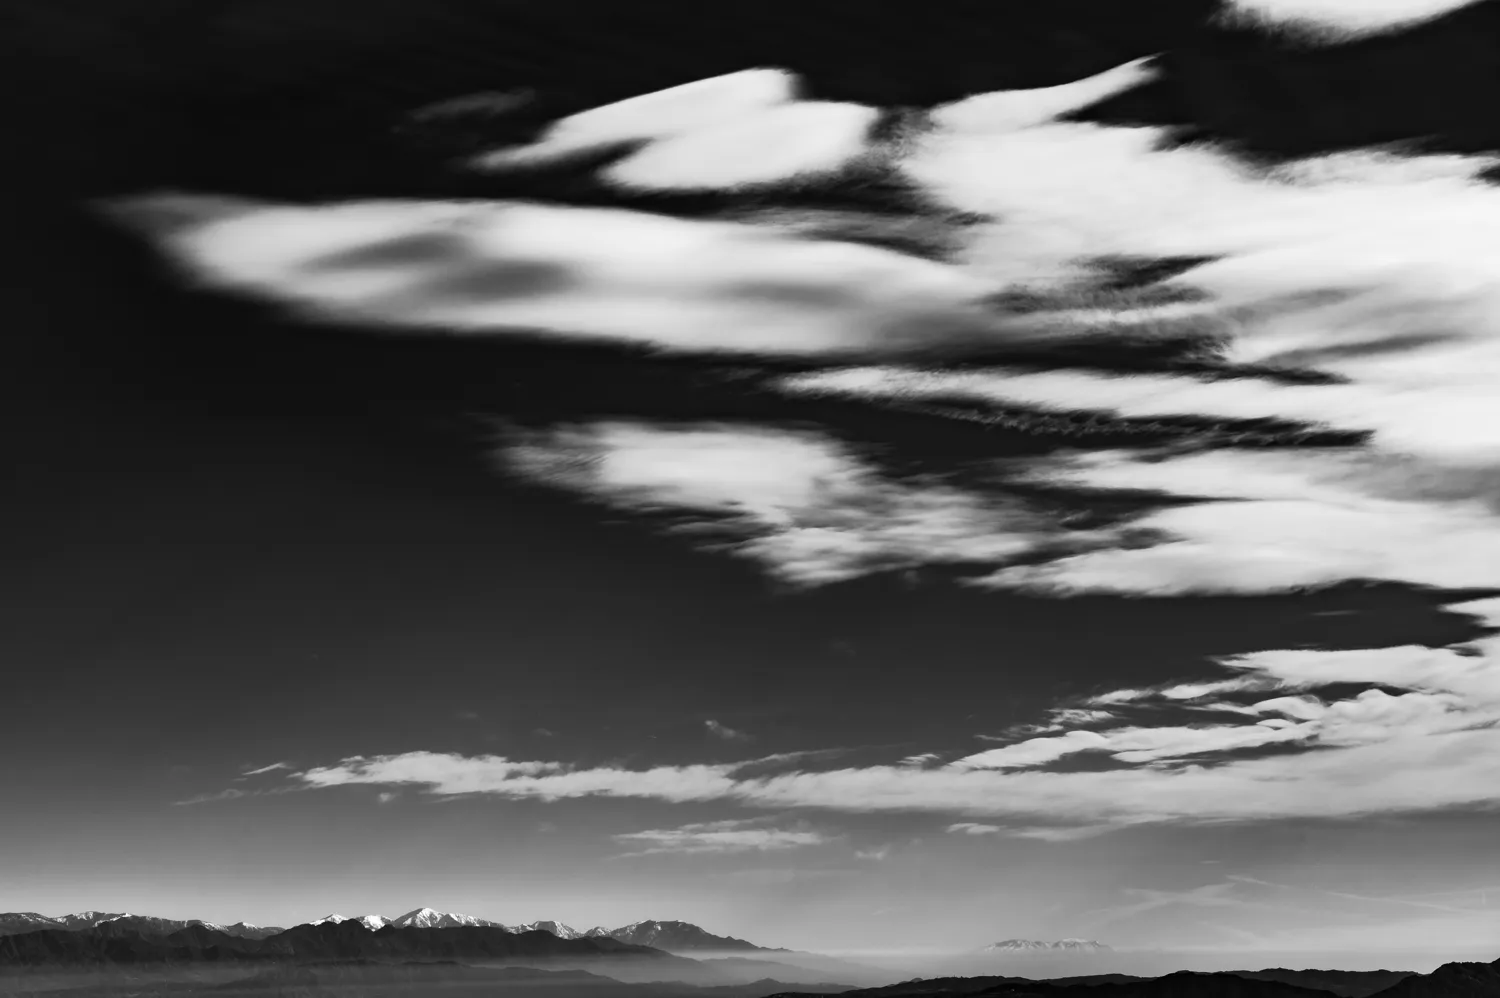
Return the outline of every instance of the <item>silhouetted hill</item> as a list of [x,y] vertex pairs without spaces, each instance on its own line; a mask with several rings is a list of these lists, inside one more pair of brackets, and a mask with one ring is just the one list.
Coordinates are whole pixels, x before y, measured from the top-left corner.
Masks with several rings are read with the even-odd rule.
[[1275,981],[1328,991],[1343,998],[1362,998],[1382,992],[1405,979],[1418,975],[1412,971],[1375,970],[1366,971],[1324,970],[1319,969],[1299,970],[1272,968],[1255,971],[1233,971],[1240,976],[1253,979]]
[[1382,998],[1493,998],[1500,995],[1500,960],[1488,963],[1474,962],[1460,962],[1444,964],[1429,974],[1410,976],[1377,994]]
[[[846,993],[846,997],[885,995],[920,995],[926,998],[956,998],[960,996],[991,998],[1329,998],[1332,992],[1270,980],[1257,980],[1230,973],[1198,973],[1185,971],[1154,979],[1132,978],[1127,975],[1102,975],[1061,979],[1056,981],[1032,981],[1014,978],[954,978],[906,982],[888,987]],[[975,982],[984,982],[980,988],[971,987]],[[775,998],[795,998],[788,993]],[[937,990],[927,990],[934,985],[941,985]]]

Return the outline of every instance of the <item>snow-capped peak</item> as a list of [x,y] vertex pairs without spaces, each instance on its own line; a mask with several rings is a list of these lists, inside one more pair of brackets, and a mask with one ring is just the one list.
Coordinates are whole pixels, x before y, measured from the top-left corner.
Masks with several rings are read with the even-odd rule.
[[550,920],[540,920],[529,923],[504,926],[509,932],[520,933],[531,931],[544,931],[563,939],[574,939],[582,937],[584,934],[564,923]]
[[390,920],[380,915],[366,915],[355,917],[345,916],[333,913],[305,924],[313,925],[330,924],[340,924],[346,922],[356,922],[371,931],[377,931],[387,925],[391,924]]
[[412,927],[423,928],[441,928],[471,926],[489,926],[502,927],[498,922],[467,915],[439,912],[433,909],[424,907],[409,912],[388,923],[398,928]]
[[1101,952],[1108,951],[1112,948],[1096,941],[1072,938],[1053,941],[1046,941],[1019,939],[1008,939],[985,946],[982,952]]

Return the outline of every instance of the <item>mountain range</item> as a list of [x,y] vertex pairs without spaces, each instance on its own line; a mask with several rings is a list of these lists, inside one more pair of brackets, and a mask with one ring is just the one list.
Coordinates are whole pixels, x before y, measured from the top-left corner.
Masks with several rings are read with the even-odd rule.
[[[674,995],[716,990],[726,998],[807,998],[838,992],[850,998],[1242,998],[1497,998],[1500,994],[1500,962],[1446,964],[1428,974],[1393,971],[1360,972],[1276,969],[1211,973],[1183,971],[1154,978],[1115,974],[1041,980],[1013,977],[936,978],[858,989],[822,977],[790,962],[798,953],[768,950],[734,939],[750,949],[775,954],[775,960],[742,957],[694,959],[616,938],[613,933],[686,945],[722,939],[684,922],[644,922],[589,935],[561,925],[571,939],[549,929],[479,923],[482,919],[421,908],[397,918],[328,916],[259,938],[231,933],[198,921],[164,933],[158,929],[180,922],[121,913],[84,912],[55,918],[31,913],[0,914],[0,924],[16,928],[50,926],[0,935],[0,980],[23,981],[33,972],[67,968],[109,974],[162,975],[207,965],[241,975],[235,994],[329,995],[351,976],[435,986],[438,981],[497,984],[501,979],[484,975],[496,965],[576,975],[551,979],[581,986],[577,973],[600,980],[597,998],[647,998],[629,989],[644,983],[675,982]],[[1109,953],[1107,945],[1087,940],[1068,939],[1056,941],[1006,940],[985,948],[986,953]],[[133,994],[197,994],[200,982],[152,993],[132,987]],[[776,975],[784,971],[803,978],[789,985]]]
[[113,930],[126,930],[151,935],[164,935],[194,926],[200,926],[237,938],[262,939],[283,931],[280,926],[261,926],[243,922],[228,924],[213,923],[196,919],[178,920],[122,913],[87,911],[53,917],[30,912],[0,913],[0,936],[12,935],[45,930],[78,931],[108,926]]
[[[600,926],[581,931],[563,923],[549,920],[509,924],[470,915],[442,912],[424,906],[393,919],[373,914],[349,917],[334,912],[301,925],[357,923],[374,932],[387,926],[408,928],[494,927],[516,934],[541,931],[565,940],[588,939],[611,939],[631,945],[646,946],[672,953],[693,952],[732,952],[773,951],[738,938],[716,935],[688,922],[645,920],[612,929]],[[253,925],[244,921],[227,925],[195,919],[177,920],[122,913],[89,911],[52,917],[30,912],[0,913],[0,936],[47,930],[73,931],[104,926],[135,931],[145,935],[165,936],[190,927],[199,926],[237,938],[262,939],[287,931],[282,927]]]

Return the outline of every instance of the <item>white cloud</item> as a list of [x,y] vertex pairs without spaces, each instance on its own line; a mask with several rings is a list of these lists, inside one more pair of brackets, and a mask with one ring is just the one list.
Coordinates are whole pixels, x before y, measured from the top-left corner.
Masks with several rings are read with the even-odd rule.
[[[1490,727],[1459,730],[1429,709],[1426,722],[1408,730],[1388,711],[1366,731],[1340,721],[1328,727],[1330,742],[1319,751],[1181,764],[1131,763],[1115,769],[1065,772],[944,767],[871,766],[737,779],[731,767],[681,766],[632,771],[610,768],[572,770],[555,763],[539,765],[540,775],[520,774],[509,760],[420,753],[419,765],[402,756],[352,760],[296,777],[322,787],[355,784],[413,786],[438,795],[483,793],[512,798],[616,797],[680,802],[722,800],[773,809],[795,808],[855,812],[927,812],[979,819],[1003,819],[1036,827],[1062,828],[1087,826],[1101,829],[1153,823],[1245,822],[1291,818],[1338,818],[1500,805],[1500,730]],[[1157,759],[1185,751],[1208,752],[1235,747],[1235,743],[1212,728],[1210,736],[1195,741],[1178,730],[1136,736],[1143,757]],[[1317,728],[1295,728],[1300,741],[1316,744]],[[1274,733],[1294,729],[1249,725],[1246,730]]]
[[867,146],[866,136],[880,114],[875,109],[855,104],[823,102],[798,102],[727,120],[652,144],[605,170],[604,177],[622,186],[655,190],[682,189],[728,189],[797,180],[807,175],[833,172],[874,152]]
[[557,762],[514,761],[497,756],[474,756],[426,752],[370,757],[350,757],[333,766],[315,768],[294,775],[307,786],[323,788],[346,785],[417,786],[443,796],[492,793],[515,798],[559,799],[596,796],[656,799],[681,802],[722,798],[735,787],[729,775],[735,767],[703,765],[630,770],[607,767],[577,770]]
[[814,433],[751,426],[673,425],[615,422],[557,430],[522,440],[505,452],[504,459],[513,470],[553,485],[572,488],[626,509],[675,510],[698,516],[695,533],[735,553],[758,561],[784,580],[805,584],[833,582],[884,569],[936,564],[998,564],[1032,549],[1048,530],[1044,520],[1015,501],[979,496],[935,482],[902,482],[886,479],[830,438]]
[[626,855],[643,855],[667,853],[685,854],[720,854],[781,851],[822,844],[831,840],[820,832],[809,830],[794,830],[760,827],[754,821],[721,821],[691,824],[669,829],[654,829],[614,835],[614,839],[621,843],[643,845],[641,850]]
[[1335,41],[1403,29],[1474,4],[1479,0],[1230,0],[1220,17],[1228,23],[1245,23],[1263,27],[1290,29],[1313,38]]
[[191,279],[211,288],[255,294],[283,303],[311,319],[463,334],[547,336],[620,342],[666,350],[747,354],[887,354],[945,336],[971,336],[990,325],[978,301],[988,289],[983,281],[954,268],[870,245],[802,239],[775,229],[729,221],[683,219],[618,209],[565,207],[505,201],[366,201],[317,206],[263,204],[181,195],[136,198],[115,212],[152,236]]
[[291,764],[287,762],[276,762],[268,765],[242,771],[241,776],[254,776],[293,768]]
[[1149,58],[1142,58],[1121,65],[1093,76],[1051,87],[990,92],[977,95],[937,108],[931,114],[931,122],[940,129],[967,133],[1004,134],[1048,123],[1060,116],[1098,102],[1153,79],[1156,75]]
[[[1137,489],[1206,500],[1162,509],[1140,516],[1118,529],[1113,543],[1094,537],[1097,547],[1044,563],[1000,569],[985,584],[1057,592],[1110,591],[1167,595],[1194,592],[1252,593],[1321,586],[1354,579],[1387,580],[1445,588],[1493,587],[1500,562],[1500,521],[1477,488],[1459,478],[1449,481],[1457,495],[1420,495],[1421,485],[1395,483],[1392,471],[1425,472],[1442,483],[1445,469],[1433,465],[1384,463],[1360,452],[1301,450],[1214,451],[1160,458],[1132,452],[1096,452],[1050,463],[1026,477],[1055,484],[1108,489]],[[1156,537],[1155,543],[1139,544],[1141,537]]]
[[948,833],[962,834],[973,836],[981,836],[999,834],[1005,830],[1001,827],[996,825],[970,822],[961,822],[949,825],[947,829]]
[[787,105],[797,97],[797,79],[785,70],[761,68],[706,79],[638,96],[585,111],[557,121],[534,145],[498,150],[481,158],[478,165],[494,167],[541,162],[584,151],[625,142],[661,139],[709,128],[725,121]]
[[1251,377],[1211,380],[1169,373],[1118,375],[1072,370],[1029,372],[1001,368],[975,372],[925,371],[896,368],[851,368],[786,378],[783,388],[798,394],[831,394],[892,401],[920,401],[927,398],[958,398],[1065,413],[1093,412],[1134,419],[1187,416],[1241,420],[1274,419],[1351,432],[1368,432],[1377,446],[1395,454],[1412,454],[1459,465],[1492,463],[1500,454],[1500,404],[1488,383],[1460,368],[1439,383],[1283,384]]
[[748,734],[725,725],[716,720],[710,719],[705,721],[705,728],[715,736],[726,741],[747,741],[752,738]]

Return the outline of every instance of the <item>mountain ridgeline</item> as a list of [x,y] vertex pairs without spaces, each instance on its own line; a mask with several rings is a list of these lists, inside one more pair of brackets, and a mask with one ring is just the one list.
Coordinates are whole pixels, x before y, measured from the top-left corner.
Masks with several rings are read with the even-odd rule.
[[[333,914],[283,930],[240,922],[230,925],[93,911],[54,917],[28,912],[0,913],[0,995],[47,994],[53,998],[102,998],[115,993],[97,982],[83,988],[27,990],[27,982],[63,968],[105,979],[127,975],[134,995],[295,995],[299,998],[330,998],[357,983],[393,995],[422,994],[424,988],[485,988],[489,996],[500,986],[546,987],[553,998],[567,998],[581,989],[598,998],[815,998],[836,992],[850,998],[1500,998],[1500,961],[1445,964],[1432,972],[1264,969],[1259,971],[1179,972],[1149,978],[1118,973],[1036,980],[1018,976],[920,978],[858,989],[849,983],[872,969],[790,950],[773,950],[682,922],[642,921],[615,929],[578,930],[558,922],[538,922],[507,926],[486,919],[420,908],[392,920],[378,915],[351,917]],[[1089,940],[1009,940],[983,947],[984,954],[1016,957],[1113,953],[1109,946]],[[145,978],[161,978],[154,991],[136,986]],[[840,984],[830,966],[855,972]],[[216,974],[222,982],[209,986],[197,978]]]
[[[437,911],[424,906],[393,919],[374,914],[352,917],[332,913],[302,925],[356,923],[373,932],[389,926],[397,928],[438,928],[483,927],[502,929],[516,935],[542,931],[563,940],[602,939],[674,953],[689,952],[741,952],[772,951],[741,939],[716,935],[688,922],[645,920],[612,929],[600,926],[581,931],[559,921],[541,920],[528,923],[508,924],[475,916]],[[30,912],[0,913],[0,937],[47,930],[73,931],[98,929],[105,934],[118,935],[122,932],[163,937],[195,927],[242,939],[261,940],[289,931],[283,927],[254,925],[243,921],[227,925],[196,919],[179,920],[115,912],[88,911],[53,917]]]
[[[1500,998],[1500,960],[1490,963],[1448,963],[1427,974],[1399,971],[1293,970],[1279,968],[1254,971],[1210,972],[1181,971],[1154,978],[1112,974],[1040,980],[1001,976],[913,980],[887,986],[847,991],[840,998]],[[783,992],[767,998],[812,998],[812,992]]]

